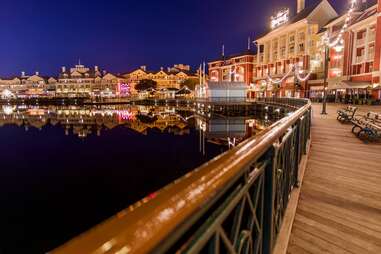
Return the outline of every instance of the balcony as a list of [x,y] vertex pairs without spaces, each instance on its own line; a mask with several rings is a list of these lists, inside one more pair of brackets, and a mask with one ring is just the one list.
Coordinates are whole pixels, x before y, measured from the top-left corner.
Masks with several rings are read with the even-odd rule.
[[357,56],[356,59],[356,63],[362,63],[364,60],[364,56]]
[[374,31],[370,31],[370,33],[368,35],[368,42],[374,42],[376,37],[376,32]]
[[368,55],[367,60],[370,61],[374,61],[375,54],[373,53],[375,52],[369,52]]
[[365,44],[365,36],[364,38],[358,39],[357,38],[356,45],[357,47],[362,46]]

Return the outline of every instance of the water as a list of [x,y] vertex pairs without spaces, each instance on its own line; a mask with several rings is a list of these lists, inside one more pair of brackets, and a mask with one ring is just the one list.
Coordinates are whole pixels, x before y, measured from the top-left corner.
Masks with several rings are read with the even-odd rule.
[[268,119],[259,120],[259,116],[225,117],[208,112],[195,113],[193,109],[178,109],[167,107],[112,106],[102,107],[47,107],[3,106],[0,110],[0,148],[1,160],[0,183],[0,253],[41,253],[51,250],[92,227],[137,201],[161,188],[218,155],[269,125],[273,121]]

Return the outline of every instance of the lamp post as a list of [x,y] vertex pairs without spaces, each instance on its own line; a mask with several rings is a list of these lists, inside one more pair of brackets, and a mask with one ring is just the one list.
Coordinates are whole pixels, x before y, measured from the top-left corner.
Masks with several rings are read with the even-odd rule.
[[330,55],[330,50],[328,45],[325,45],[325,55],[324,72],[324,84],[323,97],[322,110],[321,114],[324,115],[328,114],[327,113],[326,108],[327,102],[327,98],[328,80],[328,73],[330,58],[329,53]]

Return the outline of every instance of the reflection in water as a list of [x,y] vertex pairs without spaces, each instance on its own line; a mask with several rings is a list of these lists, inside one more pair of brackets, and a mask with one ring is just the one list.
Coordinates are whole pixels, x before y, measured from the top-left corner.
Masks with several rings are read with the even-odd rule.
[[116,105],[98,107],[92,106],[55,106],[37,107],[4,105],[0,109],[0,153],[1,157],[0,188],[0,253],[43,253],[56,247],[113,215],[144,197],[154,197],[156,191],[247,138],[256,134],[273,122],[273,114],[265,115],[228,117],[211,112],[209,108],[202,110],[189,107],[155,107]]
[[147,136],[147,131],[151,129],[156,129],[163,133],[171,133],[175,135],[184,135],[189,134],[189,129],[193,128],[199,131],[200,143],[200,151],[205,153],[205,142],[231,147],[235,146],[247,138],[256,134],[260,131],[267,127],[281,115],[272,115],[271,121],[267,114],[260,116],[225,116],[202,111],[190,107],[180,108],[171,107],[147,106],[114,105],[97,107],[93,106],[54,106],[44,107],[23,105],[19,106],[3,105],[0,114],[0,126],[12,125],[23,126],[27,132],[30,127],[41,129],[48,125],[59,126],[64,129],[65,135],[74,135],[80,138],[85,138],[93,134],[101,137],[102,131],[112,130],[120,125]]

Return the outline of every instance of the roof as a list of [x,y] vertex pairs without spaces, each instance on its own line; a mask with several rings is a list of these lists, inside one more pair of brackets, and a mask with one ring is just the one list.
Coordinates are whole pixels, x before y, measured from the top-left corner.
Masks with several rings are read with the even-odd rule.
[[210,63],[220,61],[224,61],[228,59],[240,57],[247,56],[255,56],[256,54],[255,50],[248,50],[248,49],[246,50],[236,54],[234,54],[227,56],[221,56],[215,59],[212,59],[207,62]]
[[[377,0],[368,0],[363,3],[360,3],[360,4],[355,11],[354,15],[356,15],[353,19],[351,23],[351,25],[352,25],[365,19],[373,15],[377,12],[377,9],[371,9],[370,8],[374,7],[377,3]],[[341,15],[328,21],[327,24],[323,27],[326,27],[334,23],[340,19],[342,19],[347,16],[347,12],[346,12]],[[327,30],[322,28],[318,33],[325,32],[323,31]],[[371,10],[367,11],[369,9],[370,9]]]
[[371,88],[372,86],[370,82],[359,82],[347,81],[343,81],[338,83],[332,82],[334,83],[329,83],[328,88],[328,89],[332,90],[341,89],[362,89]]
[[190,71],[182,70],[176,70],[172,69],[171,71],[163,70],[165,69],[155,70],[146,70],[140,68],[133,70],[134,71],[124,73],[123,75],[128,75],[133,72],[140,70],[147,74],[156,74],[160,72],[162,72],[166,74],[167,75],[176,75],[180,73],[183,73],[189,76],[195,76],[196,74]]
[[369,10],[364,10],[364,12],[353,21],[352,24],[353,25],[370,17],[376,14],[377,14],[377,8],[373,8]]
[[176,94],[191,94],[192,92],[187,86],[183,86],[181,89],[176,92]]
[[[61,72],[58,77],[58,78],[62,79],[63,78],[94,78],[103,76],[101,71],[95,71],[94,69],[90,69],[89,71],[81,73],[80,72],[76,72],[80,74],[80,77],[74,76],[76,77],[72,77],[71,74],[73,73],[69,70],[64,71],[66,72]],[[87,74],[88,76],[85,75]],[[68,76],[65,76],[66,75]]]

